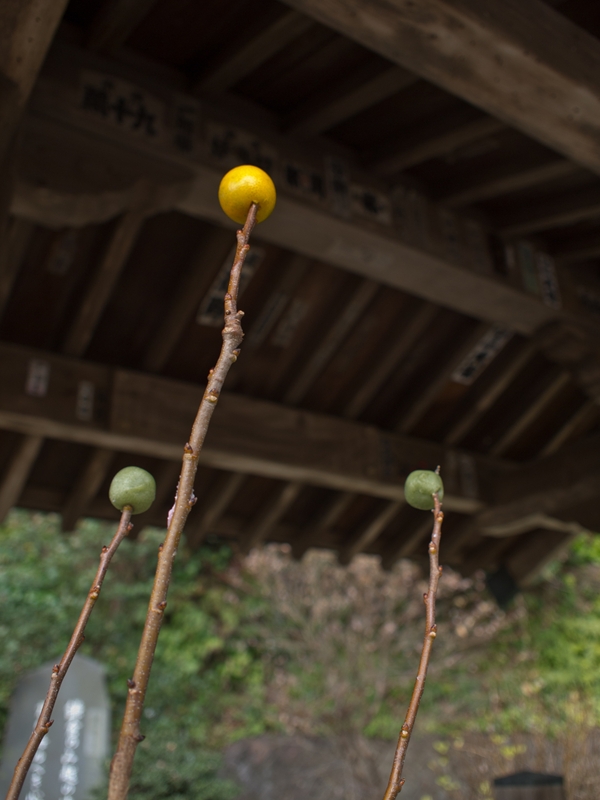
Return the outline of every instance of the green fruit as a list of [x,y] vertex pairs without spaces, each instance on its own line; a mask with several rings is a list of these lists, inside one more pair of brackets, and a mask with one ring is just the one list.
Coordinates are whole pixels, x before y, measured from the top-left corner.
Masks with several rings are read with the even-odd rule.
[[133,515],[142,513],[149,509],[155,499],[156,491],[156,485],[153,476],[142,468],[132,466],[121,469],[114,477],[109,488],[109,498],[112,504],[121,512],[127,505],[131,506]]
[[433,494],[437,492],[440,502],[443,498],[444,492],[442,479],[436,472],[425,470],[416,470],[409,474],[406,480],[404,489],[406,502],[415,508],[423,510],[430,510],[434,508],[434,503]]

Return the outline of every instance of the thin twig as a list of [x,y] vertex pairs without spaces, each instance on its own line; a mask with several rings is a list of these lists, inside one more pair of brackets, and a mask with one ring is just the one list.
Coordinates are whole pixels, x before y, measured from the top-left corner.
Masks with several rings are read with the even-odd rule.
[[188,514],[195,501],[193,489],[199,456],[211,418],[230,367],[237,359],[243,336],[241,325],[243,312],[237,310],[237,300],[241,271],[249,248],[248,241],[256,220],[257,207],[254,203],[250,208],[243,230],[237,232],[237,247],[225,301],[225,325],[222,333],[223,343],[217,364],[209,373],[208,382],[193,425],[189,441],[184,448],[182,467],[174,507],[171,512],[165,541],[159,548],[158,563],[147,615],[132,679],[128,681],[129,690],[118,745],[111,764],[108,796],[109,800],[126,800],[135,753],[138,743],[144,739],[140,732],[140,721],[155,651],[166,605],[173,562]]
[[40,744],[53,723],[51,716],[63,681],[77,651],[83,642],[85,629],[101,590],[104,578],[111,560],[122,540],[132,529],[131,518],[132,510],[130,506],[125,506],[116,532],[109,546],[102,548],[99,566],[95,577],[68,645],[60,662],[53,667],[50,685],[39,717],[25,749],[15,768],[12,780],[5,800],[17,800],[27,776],[29,769]]
[[437,633],[435,618],[435,607],[438,584],[442,569],[439,565],[439,549],[443,516],[437,492],[434,496],[434,526],[429,547],[430,575],[428,591],[424,596],[426,608],[426,621],[425,634],[417,676],[405,720],[400,732],[388,785],[383,800],[394,800],[401,790],[404,783],[402,772],[406,753],[415,722],[423,692],[433,643]]

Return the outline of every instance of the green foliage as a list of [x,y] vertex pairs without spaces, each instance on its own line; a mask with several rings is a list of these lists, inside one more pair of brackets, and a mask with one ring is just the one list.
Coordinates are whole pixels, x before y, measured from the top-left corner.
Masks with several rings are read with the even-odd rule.
[[[226,800],[234,793],[230,784],[217,780],[215,750],[237,738],[273,730],[325,735],[361,731],[370,736],[395,739],[406,710],[417,666],[424,625],[422,597],[426,584],[418,567],[401,561],[390,575],[382,572],[375,560],[360,556],[347,568],[340,567],[331,553],[310,552],[301,564],[293,561],[284,547],[254,551],[243,567],[232,560],[228,547],[214,545],[194,554],[183,551],[175,561],[173,581],[147,699],[143,730],[147,737],[140,747],[134,775],[134,797]],[[469,730],[502,735],[519,731],[557,735],[566,721],[579,730],[600,723],[600,538],[583,536],[575,541],[564,564],[551,566],[536,589],[519,598],[508,612],[500,610],[486,594],[482,576],[465,580],[447,568],[442,576],[438,605],[438,632],[418,725],[458,744]],[[56,516],[15,513],[0,530],[0,635],[0,721],[3,725],[9,697],[18,675],[60,655],[68,639],[97,566],[100,547],[108,542],[115,527],[88,521],[73,535],[61,534]],[[136,542],[125,541],[117,553],[89,626],[83,652],[105,663],[118,725],[144,620],[162,532],[149,530]],[[516,757],[509,740],[496,748],[504,760]],[[438,760],[449,757],[439,749]]]
[[[264,731],[269,722],[265,707],[265,681],[261,637],[268,608],[261,598],[246,595],[247,586],[235,583],[235,570],[229,569],[227,583],[221,576],[232,558],[228,547],[220,546],[186,554],[175,561],[172,589],[150,682],[143,728],[152,749],[136,761],[137,796],[144,797],[151,786],[162,786],[166,794],[220,800],[231,795],[231,786],[214,781],[214,761],[208,750],[234,738]],[[56,660],[64,650],[96,570],[101,546],[109,542],[115,527],[87,520],[73,535],[65,536],[60,530],[57,516],[13,512],[0,531],[0,602],[3,612],[0,627],[3,644],[0,653],[0,725],[5,725],[8,701],[18,676],[48,660]],[[126,679],[131,676],[148,602],[162,532],[149,530],[136,542],[124,541],[113,561],[88,627],[82,653],[99,659],[106,667],[115,725],[119,725],[127,690]],[[156,757],[161,747],[170,766],[149,780],[146,760]],[[199,787],[191,795],[185,787],[193,781]],[[167,742],[176,743],[173,753],[164,750]]]

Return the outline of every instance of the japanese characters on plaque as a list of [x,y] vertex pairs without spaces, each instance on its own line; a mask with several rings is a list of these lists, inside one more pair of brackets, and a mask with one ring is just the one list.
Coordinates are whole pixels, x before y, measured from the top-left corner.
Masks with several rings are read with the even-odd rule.
[[283,182],[288,189],[301,195],[317,201],[323,201],[326,197],[326,193],[325,178],[323,172],[311,167],[304,166],[292,161],[285,161],[282,165],[281,173]]
[[482,337],[465,357],[451,375],[451,380],[458,384],[468,385],[472,384],[485,368],[496,357],[513,335],[512,331],[500,326],[492,326]]
[[114,126],[150,141],[159,142],[164,141],[165,133],[166,104],[145,90],[127,81],[103,73],[86,70],[82,72],[80,82],[81,97],[80,102],[83,111]]
[[221,162],[227,167],[232,167],[241,164],[252,164],[264,170],[272,175],[278,162],[278,154],[276,150],[257,136],[248,132],[232,126],[216,122],[209,121],[205,128],[207,152],[211,157]]
[[[227,291],[231,267],[235,254],[235,246],[219,270],[210,288],[201,303],[196,316],[196,322],[201,325],[212,326],[221,326],[223,322],[223,308],[224,298]],[[245,289],[258,268],[264,257],[265,253],[264,249],[255,246],[251,246],[246,256],[240,279],[238,296],[241,297]]]
[[[445,258],[482,274],[500,274],[494,262],[488,235],[478,222],[431,203],[423,194],[408,186],[398,185],[390,193],[352,181],[349,163],[337,156],[326,156],[322,165],[304,164],[279,154],[277,149],[258,135],[230,124],[212,120],[201,120],[199,103],[189,95],[175,94],[166,101],[144,88],[116,76],[85,69],[80,75],[79,107],[84,113],[115,128],[153,143],[172,147],[184,156],[196,156],[200,142],[205,155],[227,168],[247,162],[259,166],[277,179],[285,190],[317,203],[326,203],[333,213],[341,217],[366,219],[394,229],[404,242],[435,252],[442,252]],[[526,291],[536,294],[550,307],[561,308],[561,293],[554,263],[551,257],[538,251],[529,241],[519,241],[506,245],[505,279],[511,280],[518,274],[518,284]],[[66,240],[48,267],[50,271],[63,275],[74,255],[75,241]],[[215,294],[214,302],[202,307],[196,318],[204,324],[212,324]]]
[[339,158],[329,156],[325,158],[325,169],[327,192],[329,199],[331,210],[337,215],[343,217],[349,217],[351,214],[351,204],[350,177],[348,164],[343,160]]
[[388,195],[376,189],[352,183],[350,187],[351,199],[351,209],[354,215],[370,219],[385,225],[392,225],[392,206],[391,201]]

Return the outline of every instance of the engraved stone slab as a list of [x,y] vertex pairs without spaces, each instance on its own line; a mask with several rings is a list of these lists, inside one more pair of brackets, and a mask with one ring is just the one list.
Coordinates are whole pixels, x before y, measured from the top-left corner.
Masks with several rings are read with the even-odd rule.
[[[21,794],[22,800],[86,800],[91,789],[102,783],[110,742],[110,706],[103,667],[92,659],[77,655],[64,679],[53,714],[54,723],[38,749]],[[53,663],[49,663],[23,677],[16,689],[12,698],[8,724],[4,739],[2,762],[0,768],[0,795],[4,796],[8,789],[14,768],[25,747],[41,709],[50,681]]]

